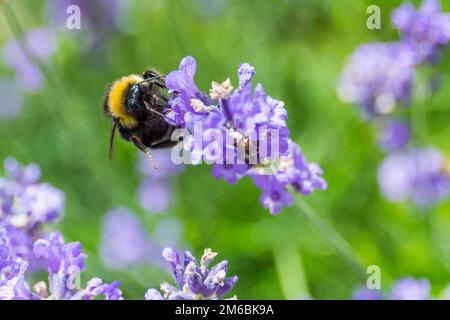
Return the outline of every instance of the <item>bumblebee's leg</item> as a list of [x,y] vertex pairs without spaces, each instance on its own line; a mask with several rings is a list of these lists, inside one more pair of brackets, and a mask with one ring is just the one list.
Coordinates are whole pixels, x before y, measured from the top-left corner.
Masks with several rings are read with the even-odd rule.
[[163,107],[170,108],[170,106],[168,104],[169,99],[164,95],[161,95],[159,96],[160,100],[166,105]]
[[[162,90],[159,90],[159,94],[154,94],[154,96],[157,100],[156,104],[159,104],[160,102],[164,104],[163,107],[166,108],[170,108],[170,106],[168,104],[169,99],[166,95]],[[167,89],[166,88],[164,84],[162,86],[160,83],[156,82],[151,82],[150,85],[150,90],[153,89],[153,85],[156,85],[163,89]]]
[[183,141],[183,136],[181,136],[176,140],[172,140],[172,135],[175,129],[175,127],[171,127],[166,133],[163,137],[158,140],[153,142],[151,146],[153,148],[151,149],[156,149],[169,148],[174,146],[180,142]]
[[[170,110],[170,106],[168,103],[169,99],[165,94],[164,92],[158,92],[161,94],[156,94],[154,93],[152,97],[156,100],[156,101],[152,103],[154,105],[161,108],[165,109],[169,108]],[[150,82],[149,87],[149,91],[152,91],[153,87],[153,85],[157,85],[165,89],[165,86],[162,86],[156,82]]]
[[114,146],[114,140],[115,132],[117,125],[115,121],[113,121],[113,123],[110,134],[109,149],[109,159],[112,159],[113,152]]
[[173,147],[179,143],[181,141],[174,141],[168,140],[170,141],[165,141],[158,143],[152,145],[152,149],[162,149],[169,148]]
[[136,147],[138,147],[141,151],[145,153],[150,160],[154,169],[157,169],[154,159],[150,152],[150,148],[149,148],[143,144],[141,140],[137,137],[133,135],[131,135],[132,142],[134,143]]
[[122,128],[119,128],[119,132],[122,138],[127,141],[133,142],[135,146],[143,152],[145,153],[152,163],[152,165],[156,170],[156,167],[153,156],[151,155],[150,150],[147,146],[145,146],[139,138],[126,130]]
[[119,130],[120,135],[124,140],[128,141],[132,141],[132,134],[126,130],[122,128],[119,127],[119,128],[118,132]]

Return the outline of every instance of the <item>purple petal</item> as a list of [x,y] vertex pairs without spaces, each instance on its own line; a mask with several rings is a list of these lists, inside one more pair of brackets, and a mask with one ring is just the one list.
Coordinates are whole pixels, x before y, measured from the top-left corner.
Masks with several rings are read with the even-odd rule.
[[236,276],[235,276],[225,279],[224,284],[217,289],[216,294],[219,298],[229,293],[233,288],[237,282],[238,281],[238,277]]
[[239,84],[239,91],[242,91],[245,87],[251,83],[251,81],[255,74],[255,70],[251,65],[247,63],[244,63],[239,66],[238,72]]
[[145,299],[148,300],[164,300],[163,296],[157,290],[152,288],[153,289],[148,289],[146,293],[145,294]]

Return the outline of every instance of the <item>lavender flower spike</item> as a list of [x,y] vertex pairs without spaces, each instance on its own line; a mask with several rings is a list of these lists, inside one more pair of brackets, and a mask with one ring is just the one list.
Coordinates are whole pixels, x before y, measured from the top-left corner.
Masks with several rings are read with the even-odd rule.
[[396,106],[407,106],[410,102],[415,73],[415,66],[418,61],[415,52],[408,45],[398,42],[392,43],[377,43],[362,45],[354,52],[341,76],[337,91],[340,98],[344,101],[356,104],[361,107],[363,115],[368,118],[392,113]]
[[84,261],[86,256],[82,252],[81,244],[77,242],[69,243],[65,244],[62,235],[57,232],[51,234],[47,239],[40,239],[35,242],[34,246],[34,250],[36,257],[44,259],[47,265],[47,269],[49,274],[49,291],[44,281],[40,282],[34,287],[36,292],[33,299],[58,300],[90,300],[98,296],[104,296],[106,300],[123,300],[122,294],[118,287],[120,283],[116,281],[111,284],[104,283],[98,278],[94,278],[89,281],[84,289],[80,287],[80,275],[84,268]]
[[369,289],[366,287],[361,287],[354,291],[353,296],[353,300],[383,300],[387,299],[396,300],[426,300],[430,299],[430,295],[431,287],[429,280],[425,278],[420,279],[416,279],[411,277],[404,277],[399,280],[392,286],[390,294],[385,293],[380,289]]
[[439,151],[433,148],[426,148],[422,149],[412,149],[407,151],[392,153],[382,162],[378,171],[378,182],[382,192],[391,202],[400,202],[410,199],[416,204],[420,206],[428,206],[436,203],[450,195],[450,173],[447,172],[445,163],[443,157]]
[[382,300],[383,298],[381,290],[377,289],[369,289],[366,287],[361,287],[356,289],[353,293],[353,295],[352,299],[355,300]]
[[323,172],[317,164],[309,164],[297,145],[290,138],[290,132],[286,122],[288,114],[283,102],[269,96],[260,83],[252,88],[252,81],[256,70],[248,63],[241,64],[238,70],[239,86],[234,90],[229,78],[222,82],[213,81],[209,96],[199,90],[194,80],[197,65],[194,57],[185,57],[181,62],[179,68],[167,75],[165,82],[172,96],[169,102],[171,109],[170,121],[186,131],[183,148],[189,152],[192,164],[198,164],[203,161],[212,165],[212,174],[218,180],[223,178],[228,184],[234,184],[247,175],[251,177],[262,192],[260,202],[264,208],[268,208],[271,214],[277,214],[283,207],[293,204],[292,196],[287,189],[309,196],[316,189],[322,190],[326,188],[326,183],[322,176]]
[[380,147],[386,151],[390,151],[403,149],[408,143],[411,137],[411,132],[409,124],[405,121],[396,119],[389,119],[382,124],[381,132],[379,133],[378,140]]
[[400,280],[396,283],[392,289],[391,299],[396,300],[426,300],[430,298],[430,292],[431,288],[430,283],[427,279],[419,279],[417,280],[411,277],[407,277]]
[[94,278],[89,281],[84,289],[80,287],[80,274],[84,267],[84,262],[85,256],[82,252],[80,243],[71,243],[65,244],[61,233],[53,233],[46,239],[40,239],[35,242],[34,250],[37,257],[45,261],[49,275],[48,280],[49,286],[43,281],[38,282],[34,285],[32,291],[25,279],[28,263],[21,258],[16,256],[11,248],[10,241],[5,229],[0,229],[0,300],[75,300],[89,300],[102,295],[107,300],[123,300],[122,294],[118,287],[120,283],[116,281],[110,284],[104,283],[98,278]]
[[11,248],[9,238],[8,238],[4,229],[0,229],[0,300],[22,300],[31,298],[31,293],[24,279],[24,275],[28,265],[26,261],[21,258],[14,256]]
[[[11,39],[6,44],[3,50],[3,55],[5,63],[16,71],[16,76],[23,90],[32,91],[40,90],[42,88],[44,80],[43,76],[38,66],[34,63],[23,49],[17,40]],[[47,62],[55,51],[57,46],[57,41],[55,32],[51,29],[47,28],[37,28],[26,33],[24,41],[25,46],[33,56],[44,62]]]
[[100,256],[103,262],[109,267],[115,269],[125,269],[146,262],[151,253],[152,245],[146,230],[142,226],[138,218],[131,212],[127,209],[123,208],[116,208],[109,211],[104,218],[102,238],[100,246]]
[[399,8],[393,12],[392,21],[395,27],[399,29],[402,37],[402,41],[406,43],[413,48],[421,62],[435,62],[439,57],[441,50],[448,45],[450,38],[450,13],[446,13],[442,12],[439,0],[424,0],[419,10],[415,10],[414,5],[408,2],[404,4]]
[[161,295],[156,289],[149,289],[145,295],[145,300],[218,300],[230,292],[238,280],[238,276],[226,277],[228,263],[224,260],[213,267],[209,269],[208,266],[217,254],[206,248],[199,264],[189,251],[185,251],[182,258],[179,252],[171,248],[165,248],[163,251],[163,257],[168,261],[172,268],[172,273],[177,284],[177,288],[165,282],[161,283],[161,290],[165,294]]
[[29,262],[32,269],[38,267],[32,253],[33,242],[37,239],[44,236],[42,229],[42,225],[56,222],[62,215],[64,208],[65,197],[63,192],[47,183],[40,183],[40,168],[35,164],[24,166],[15,159],[10,157],[5,159],[4,166],[6,178],[0,178],[0,211],[1,215],[0,224],[6,231],[10,240],[11,249],[15,255],[23,258]]

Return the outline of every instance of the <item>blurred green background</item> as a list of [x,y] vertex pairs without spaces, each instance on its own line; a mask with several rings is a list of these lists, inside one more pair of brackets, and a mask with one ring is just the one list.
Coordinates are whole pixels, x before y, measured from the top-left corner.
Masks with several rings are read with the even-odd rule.
[[[177,68],[182,56],[193,55],[198,62],[197,85],[206,92],[212,80],[225,80],[228,76],[237,84],[237,66],[243,62],[250,62],[256,69],[256,81],[263,83],[268,94],[286,102],[292,136],[300,145],[310,161],[317,161],[323,168],[330,188],[304,199],[313,209],[350,243],[364,267],[374,264],[381,267],[383,288],[388,288],[393,281],[406,275],[430,278],[435,296],[448,286],[450,267],[450,201],[444,202],[423,213],[411,204],[391,204],[380,195],[376,180],[377,167],[384,156],[377,146],[374,128],[361,118],[356,107],[340,102],[335,93],[335,87],[347,57],[358,45],[366,42],[395,40],[399,37],[390,24],[389,12],[403,1],[348,0],[212,1],[155,0],[151,1],[122,1],[114,22],[98,19],[98,27],[69,30],[62,25],[51,24],[58,32],[58,50],[45,65],[47,72],[46,83],[42,91],[26,94],[22,113],[13,120],[0,119],[0,160],[10,155],[25,163],[36,162],[42,167],[43,179],[66,192],[66,215],[55,228],[62,230],[67,241],[80,241],[88,256],[86,278],[95,275],[107,280],[121,280],[126,299],[142,299],[146,289],[171,278],[168,272],[154,267],[142,266],[120,271],[111,270],[101,263],[98,253],[103,215],[112,207],[123,206],[133,210],[150,234],[161,216],[179,218],[183,226],[180,248],[192,250],[198,257],[207,246],[220,253],[218,257],[229,261],[229,274],[238,274],[239,280],[233,292],[241,299],[286,299],[310,297],[317,299],[349,299],[355,287],[366,284],[334,251],[296,206],[284,209],[279,216],[271,216],[258,202],[259,192],[248,178],[233,186],[214,180],[207,165],[188,168],[172,181],[174,191],[173,204],[164,215],[149,215],[140,206],[136,194],[141,178],[136,166],[139,156],[136,147],[117,139],[114,159],[110,161],[107,154],[110,123],[102,113],[103,94],[109,83],[122,75],[139,72],[152,65],[165,74]],[[427,145],[433,145],[450,155],[450,72],[450,57],[448,53],[440,67],[444,77],[443,87],[426,107]],[[45,14],[46,1],[16,0],[10,3],[24,30],[50,25]],[[366,29],[367,6],[377,3],[382,9],[382,30]],[[12,34],[5,18],[0,16],[0,46],[11,38]],[[98,4],[99,16],[112,12],[99,1],[90,1]],[[0,68],[1,75],[10,75],[15,72],[3,64]],[[443,8],[450,11],[450,3],[444,2]]]

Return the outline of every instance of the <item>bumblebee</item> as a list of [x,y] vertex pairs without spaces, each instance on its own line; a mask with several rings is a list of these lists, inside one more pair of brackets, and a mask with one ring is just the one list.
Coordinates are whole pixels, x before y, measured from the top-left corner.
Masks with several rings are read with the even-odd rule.
[[114,139],[116,128],[124,140],[131,142],[144,153],[153,161],[150,151],[151,148],[162,148],[174,146],[178,141],[172,141],[171,138],[173,132],[177,127],[171,124],[167,117],[167,113],[171,111],[168,103],[167,90],[164,80],[164,76],[153,70],[147,70],[141,75],[134,74],[123,77],[110,85],[107,92],[104,103],[104,112],[112,121],[112,127],[110,135],[109,150],[109,157],[112,158]]

